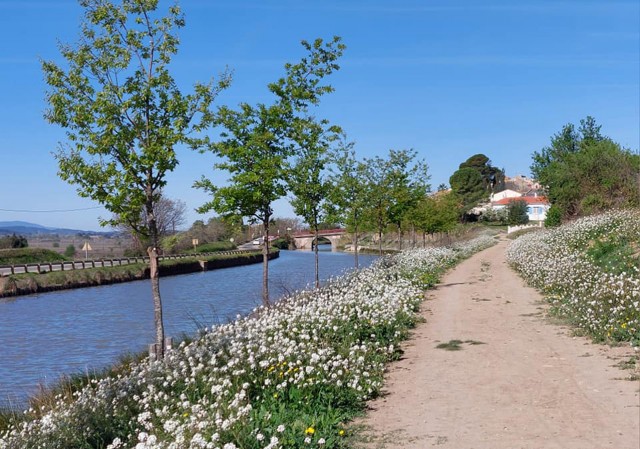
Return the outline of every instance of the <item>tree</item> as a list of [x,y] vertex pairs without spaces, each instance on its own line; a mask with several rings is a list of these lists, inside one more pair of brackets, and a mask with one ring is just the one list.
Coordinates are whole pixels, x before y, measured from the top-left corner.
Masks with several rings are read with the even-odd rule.
[[551,138],[551,145],[533,154],[532,172],[543,186],[552,205],[553,216],[548,222],[554,224],[559,222],[558,218],[567,219],[599,212],[612,208],[640,205],[640,157],[623,148],[617,143],[600,133],[601,128],[591,116],[581,121],[577,132],[572,124],[565,125],[562,131]]
[[483,178],[480,172],[469,167],[459,169],[453,173],[449,180],[452,190],[460,199],[462,206],[462,211],[466,213],[484,199],[488,198],[488,193],[485,189]]
[[403,234],[403,224],[409,217],[411,211],[416,207],[418,203],[427,193],[430,189],[428,170],[427,163],[421,160],[414,162],[417,155],[416,150],[390,150],[386,168],[387,172],[391,203],[388,209],[389,221],[397,227],[399,234],[399,249],[402,250]]
[[458,197],[452,192],[441,192],[435,195],[423,197],[419,202],[413,212],[412,217],[417,229],[422,232],[423,242],[423,247],[426,247],[426,234],[446,233],[453,229],[458,222],[460,205]]
[[492,166],[490,159],[484,154],[476,154],[469,158],[459,166],[460,169],[467,168],[471,168],[479,172],[482,177],[484,189],[489,192],[499,191],[504,189],[505,177],[504,171],[496,167]]
[[268,269],[269,239],[269,225],[273,215],[272,202],[286,195],[286,181],[289,158],[293,155],[295,130],[295,125],[301,117],[305,115],[309,106],[318,104],[322,95],[333,90],[332,86],[320,84],[323,78],[339,68],[336,62],[345,48],[338,36],[326,44],[322,39],[317,39],[312,43],[301,41],[308,54],[298,64],[285,64],[286,76],[269,85],[269,89],[277,98],[272,105],[258,104],[254,106],[242,102],[237,111],[224,106],[219,109],[217,123],[223,130],[221,136],[222,140],[211,145],[209,149],[223,160],[214,167],[228,171],[231,175],[228,186],[218,187],[204,177],[194,185],[211,194],[212,199],[198,209],[201,213],[213,210],[221,214],[248,217],[250,221],[260,223],[264,231],[263,260],[263,303],[269,306]]
[[363,225],[362,221],[367,204],[367,186],[365,176],[365,164],[356,159],[353,142],[348,142],[344,133],[333,155],[335,161],[330,178],[330,183],[333,187],[329,193],[329,217],[338,223],[345,225],[348,231],[353,237],[354,259],[355,267],[359,269],[358,250],[358,240]]
[[[46,97],[50,107],[44,114],[47,120],[66,129],[67,140],[55,155],[59,166],[59,177],[76,186],[79,195],[96,200],[114,215],[108,220],[101,219],[101,224],[116,226],[124,222],[140,235],[148,238],[156,336],[156,357],[164,356],[164,331],[158,273],[159,234],[157,216],[161,190],[166,185],[166,176],[178,163],[175,147],[182,144],[197,148],[206,143],[206,139],[194,137],[211,125],[213,116],[210,106],[219,91],[228,85],[229,77],[224,75],[219,83],[196,84],[193,94],[183,95],[169,72],[169,63],[179,48],[175,30],[185,26],[184,18],[178,6],[171,7],[165,17],[158,17],[156,0],[126,0],[118,5],[105,0],[80,0],[85,10],[79,43],[75,47],[60,44],[60,51],[67,65],[66,69],[51,61],[43,61],[42,66],[49,89]],[[141,223],[142,215],[147,220]]]
[[378,239],[378,247],[379,255],[382,255],[382,235],[390,223],[389,209],[392,205],[390,178],[387,172],[388,165],[386,160],[378,156],[374,158],[365,158],[362,173],[365,183],[365,196],[366,206],[364,210],[364,217],[370,227],[376,230]]
[[[164,196],[160,191],[157,201],[154,206],[154,211],[158,235],[159,239],[176,233],[177,228],[183,225],[186,219],[186,202],[179,200],[173,200]],[[146,209],[142,209],[138,224],[134,227],[129,223],[114,217],[113,221],[119,224],[115,227],[122,232],[130,235],[135,245],[140,251],[152,245],[149,235],[142,234],[137,230],[144,228],[149,218],[148,218]]]
[[67,246],[64,252],[64,256],[70,258],[74,257],[76,253],[76,249],[74,245],[72,244],[71,244]]
[[505,177],[504,171],[493,166],[487,156],[483,154],[475,154],[459,165],[459,169],[450,176],[450,184],[452,189],[460,198],[463,205],[463,211],[465,214],[479,203],[488,199],[491,192],[498,191],[504,189]]
[[529,222],[528,210],[527,201],[516,199],[509,201],[507,208],[507,224],[512,226],[526,224]]
[[0,249],[5,249],[9,248],[13,249],[18,248],[26,248],[29,246],[28,243],[27,238],[21,235],[16,235],[14,232],[11,236],[7,236],[0,238]]
[[329,127],[326,121],[317,121],[312,118],[307,118],[295,121],[294,132],[292,138],[297,147],[297,156],[288,176],[288,188],[294,196],[291,200],[291,204],[296,214],[303,218],[313,231],[315,245],[313,245],[315,262],[315,287],[320,288],[318,244],[320,226],[327,216],[325,204],[328,200],[331,187],[330,180],[325,172],[325,168],[329,160],[329,153],[331,142],[337,138],[337,134],[340,130],[336,127]]

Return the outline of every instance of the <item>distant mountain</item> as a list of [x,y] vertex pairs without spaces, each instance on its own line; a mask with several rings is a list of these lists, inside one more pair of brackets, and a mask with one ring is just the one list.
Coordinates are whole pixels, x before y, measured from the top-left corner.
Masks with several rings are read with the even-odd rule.
[[108,232],[88,231],[63,228],[54,228],[32,223],[20,221],[0,221],[0,235],[9,235],[14,234],[26,236],[41,235],[74,235],[78,234],[91,235],[97,235],[114,234],[114,232]]

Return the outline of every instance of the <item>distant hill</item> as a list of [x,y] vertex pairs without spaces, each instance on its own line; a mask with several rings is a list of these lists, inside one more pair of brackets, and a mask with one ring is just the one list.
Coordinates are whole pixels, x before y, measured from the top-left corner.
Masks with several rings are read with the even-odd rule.
[[104,232],[79,230],[75,229],[57,228],[48,227],[32,223],[20,221],[0,221],[0,235],[9,235],[14,234],[26,236],[43,235],[74,235],[78,234],[89,235],[110,235],[115,233],[110,231]]

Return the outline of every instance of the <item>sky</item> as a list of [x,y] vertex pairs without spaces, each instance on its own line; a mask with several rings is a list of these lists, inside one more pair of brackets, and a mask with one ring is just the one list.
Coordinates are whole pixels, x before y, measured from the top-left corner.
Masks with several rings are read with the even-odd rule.
[[[215,79],[227,68],[233,72],[233,84],[216,99],[216,105],[271,103],[267,85],[284,75],[284,63],[297,61],[305,54],[299,41],[340,36],[347,48],[339,62],[341,69],[326,80],[336,89],[313,112],[343,128],[360,158],[387,155],[390,149],[414,149],[429,166],[431,188],[447,182],[460,163],[478,152],[486,155],[509,176],[530,175],[531,154],[549,144],[550,136],[590,115],[602,126],[602,132],[633,152],[640,149],[640,1],[540,0],[254,0],[181,0],[187,25],[179,31],[180,47],[170,69],[182,91],[190,93],[193,83]],[[77,42],[83,10],[75,0],[0,0],[0,221],[26,221],[47,226],[100,231],[98,217],[108,218],[110,214],[94,201],[79,196],[75,188],[59,178],[53,153],[65,139],[65,130],[44,121],[47,89],[40,66],[43,59],[63,64],[57,44]],[[191,187],[203,174],[218,184],[225,184],[228,174],[214,170],[214,156],[179,148],[179,167],[167,177],[166,196],[187,203],[187,226],[197,219],[207,220],[215,214],[197,214],[194,209],[210,200],[204,192]],[[276,217],[294,217],[286,198],[275,203]],[[161,11],[173,3],[160,0]]]

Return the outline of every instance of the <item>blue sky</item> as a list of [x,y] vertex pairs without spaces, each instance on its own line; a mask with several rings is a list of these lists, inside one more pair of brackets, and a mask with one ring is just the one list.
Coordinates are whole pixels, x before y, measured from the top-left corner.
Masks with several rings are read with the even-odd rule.
[[[640,146],[640,1],[461,0],[435,1],[309,0],[305,1],[183,0],[181,4],[188,25],[180,31],[181,47],[173,63],[173,73],[183,91],[189,91],[193,83],[215,77],[228,66],[234,73],[233,85],[221,94],[217,104],[270,102],[266,85],[282,75],[285,62],[294,62],[303,55],[300,40],[341,36],[348,47],[340,63],[342,69],[329,79],[335,90],[315,112],[343,127],[361,157],[383,156],[391,149],[415,149],[429,165],[432,187],[445,183],[461,162],[473,154],[484,153],[509,175],[528,174],[532,152],[541,149],[564,124],[592,115],[602,126],[603,133],[636,152]],[[40,66],[40,58],[61,61],[56,42],[75,43],[83,10],[74,0],[0,0],[0,99],[0,221],[23,220],[50,226],[99,230],[97,217],[107,214],[102,208],[72,211],[100,206],[77,195],[75,188],[57,178],[57,167],[51,153],[64,138],[63,130],[44,121],[46,87]],[[179,151],[180,165],[169,177],[167,196],[187,202],[189,222],[210,217],[192,211],[208,200],[204,193],[190,187],[203,173],[222,184],[226,174],[213,172],[213,157],[184,150]],[[275,208],[277,216],[294,216],[286,201],[279,201]],[[170,3],[160,0],[161,9]]]

